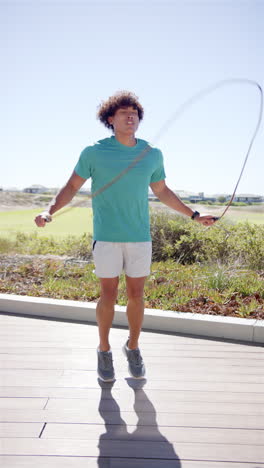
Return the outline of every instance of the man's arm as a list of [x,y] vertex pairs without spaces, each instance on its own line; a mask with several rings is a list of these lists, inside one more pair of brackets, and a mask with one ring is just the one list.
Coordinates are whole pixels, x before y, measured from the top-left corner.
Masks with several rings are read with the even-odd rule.
[[[194,210],[193,210],[187,205],[182,202],[172,190],[168,188],[164,180],[161,181],[152,183],[151,182],[150,186],[153,192],[159,199],[162,203],[171,208],[185,215],[190,217],[194,214]],[[208,215],[206,216],[202,216],[198,215],[193,219],[206,226],[212,225],[217,219],[212,216]]]
[[47,210],[41,213],[35,218],[35,222],[38,227],[44,227],[48,218],[60,209],[67,205],[72,199],[80,188],[85,182],[87,180],[77,175],[74,171],[70,178],[66,184],[58,193],[52,201],[49,206]]

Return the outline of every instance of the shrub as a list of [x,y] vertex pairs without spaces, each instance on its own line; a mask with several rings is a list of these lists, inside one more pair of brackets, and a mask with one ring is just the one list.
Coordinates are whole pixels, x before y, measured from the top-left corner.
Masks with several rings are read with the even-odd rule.
[[12,253],[44,255],[50,254],[55,255],[65,255],[83,259],[85,260],[91,258],[91,252],[92,236],[89,234],[84,234],[81,236],[71,236],[61,239],[56,239],[52,237],[39,236],[37,232],[30,234],[26,234],[19,232],[16,235],[15,240],[9,240],[4,238],[0,238],[0,253]]
[[220,221],[210,228],[205,228],[198,224],[176,215],[163,212],[155,213],[151,212],[151,230],[153,242],[153,261],[163,261],[170,258],[182,264],[190,264],[194,262],[217,262],[221,264],[234,264],[257,270],[264,270],[264,226],[245,223],[240,223],[236,225],[229,224],[224,221]]
[[13,246],[13,242],[10,239],[1,237],[0,240],[0,254],[6,254],[4,253],[12,251]]

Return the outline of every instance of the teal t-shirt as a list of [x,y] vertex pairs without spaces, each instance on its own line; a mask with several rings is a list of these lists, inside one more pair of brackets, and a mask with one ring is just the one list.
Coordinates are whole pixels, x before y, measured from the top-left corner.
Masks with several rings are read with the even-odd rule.
[[[118,180],[92,199],[93,215],[94,240],[114,242],[142,242],[151,240],[150,231],[148,195],[149,183],[164,180],[165,176],[162,153],[159,149],[151,147],[141,160]],[[129,147],[122,144],[113,136],[99,141],[95,144],[84,149],[75,168],[75,172],[81,177],[87,179],[92,178],[92,195],[103,187],[129,166],[148,146],[147,142],[141,139],[137,139],[137,145]]]

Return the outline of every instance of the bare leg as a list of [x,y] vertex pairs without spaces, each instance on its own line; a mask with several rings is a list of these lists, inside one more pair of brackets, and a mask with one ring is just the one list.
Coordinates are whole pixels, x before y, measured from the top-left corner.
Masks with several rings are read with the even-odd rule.
[[100,298],[97,305],[96,312],[97,323],[98,325],[100,342],[99,347],[100,351],[108,351],[110,348],[109,340],[109,336],[110,330],[114,316],[114,308],[117,298],[118,290],[119,276],[114,278],[100,278],[100,282],[101,288]]
[[130,335],[129,340],[128,346],[130,349],[134,349],[138,348],[138,341],[143,321],[144,313],[144,284],[147,277],[133,278],[126,276],[126,281],[128,301],[127,308],[127,315],[129,326]]

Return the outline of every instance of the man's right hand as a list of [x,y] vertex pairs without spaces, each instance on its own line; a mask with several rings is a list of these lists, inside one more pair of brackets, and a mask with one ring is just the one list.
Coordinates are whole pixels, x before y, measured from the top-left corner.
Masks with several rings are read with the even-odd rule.
[[45,227],[46,223],[52,221],[52,218],[49,212],[48,211],[44,211],[37,216],[36,217],[34,221],[38,227]]
[[86,180],[78,175],[73,171],[72,175],[64,187],[60,190],[46,210],[41,213],[35,218],[35,222],[38,227],[45,227],[46,223],[52,221],[52,217],[50,211],[54,213],[68,204],[72,199],[77,192],[85,182]]

